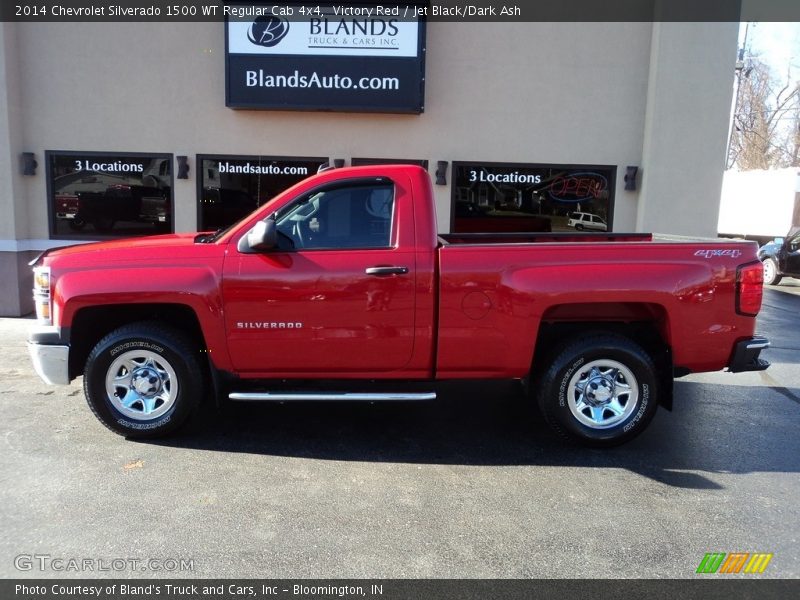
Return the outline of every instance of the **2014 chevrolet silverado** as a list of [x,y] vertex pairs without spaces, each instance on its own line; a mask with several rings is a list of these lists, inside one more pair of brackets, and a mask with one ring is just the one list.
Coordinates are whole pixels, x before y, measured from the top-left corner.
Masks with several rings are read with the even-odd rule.
[[763,270],[754,243],[725,241],[656,242],[650,234],[578,233],[438,235],[429,174],[417,166],[379,166],[327,170],[295,185],[229,229],[213,233],[166,235],[93,244],[48,251],[34,262],[37,323],[28,344],[37,373],[49,384],[67,384],[81,374],[88,405],[107,428],[128,437],[150,437],[170,433],[186,421],[207,391],[236,401],[433,400],[437,382],[462,379],[519,379],[549,424],[564,436],[589,445],[608,446],[632,439],[648,425],[659,404],[671,408],[673,377],[693,372],[761,370],[769,364],[758,356],[769,341],[754,334],[761,304]]

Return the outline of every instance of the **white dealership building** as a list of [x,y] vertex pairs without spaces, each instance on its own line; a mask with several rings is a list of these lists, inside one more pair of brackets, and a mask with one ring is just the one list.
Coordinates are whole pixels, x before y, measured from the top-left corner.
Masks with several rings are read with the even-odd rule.
[[22,315],[32,310],[29,259],[47,248],[125,236],[222,228],[323,164],[352,165],[389,161],[410,161],[427,167],[433,180],[440,231],[575,231],[580,223],[570,216],[588,213],[586,229],[617,232],[652,231],[695,236],[716,236],[736,55],[738,23],[624,22],[428,22],[319,15],[296,21],[250,16],[228,22],[37,22],[0,24],[0,208],[0,266],[7,282],[0,291],[0,315]]

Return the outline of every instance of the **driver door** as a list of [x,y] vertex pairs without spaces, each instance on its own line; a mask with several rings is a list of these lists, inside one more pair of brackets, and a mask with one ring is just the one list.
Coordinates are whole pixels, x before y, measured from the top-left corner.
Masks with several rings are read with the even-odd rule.
[[416,269],[413,243],[406,246],[398,243],[398,215],[407,208],[404,223],[411,227],[410,194],[390,180],[373,178],[365,180],[346,180],[303,195],[275,213],[280,247],[260,253],[237,253],[226,260],[224,279],[225,317],[231,357],[235,370],[261,377],[310,377],[343,378],[367,375],[388,377],[399,371],[411,360],[414,344],[415,287]]

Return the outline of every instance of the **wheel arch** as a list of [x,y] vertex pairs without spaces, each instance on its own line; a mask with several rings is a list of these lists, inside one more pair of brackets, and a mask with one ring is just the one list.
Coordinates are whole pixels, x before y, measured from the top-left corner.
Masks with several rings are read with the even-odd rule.
[[591,334],[604,333],[616,334],[630,339],[642,347],[652,358],[659,376],[659,404],[668,410],[672,410],[673,370],[669,316],[665,308],[659,304],[618,302],[614,303],[586,303],[555,305],[546,310],[540,322],[531,363],[531,379],[535,381],[560,349],[574,339]]
[[[180,331],[186,335],[201,354],[207,354],[207,344],[198,318],[193,308],[187,305],[167,303],[136,303],[132,304],[113,304],[80,308],[74,315],[70,330],[69,379],[82,375],[86,361],[93,347],[108,334],[122,326],[142,321],[158,322]],[[200,360],[201,364],[205,364],[206,360]]]

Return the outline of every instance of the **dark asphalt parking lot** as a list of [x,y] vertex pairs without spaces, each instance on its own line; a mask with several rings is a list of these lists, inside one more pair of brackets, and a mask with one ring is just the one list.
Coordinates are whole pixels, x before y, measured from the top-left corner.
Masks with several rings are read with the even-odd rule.
[[[437,403],[417,405],[228,405],[222,411],[208,410],[179,435],[157,443],[129,442],[107,431],[92,416],[83,399],[80,379],[67,388],[44,386],[33,373],[24,345],[29,320],[0,319],[0,402],[4,413],[0,459],[0,577],[153,576],[294,578],[553,577],[602,578],[691,578],[706,552],[769,552],[775,555],[762,577],[800,577],[800,368],[800,282],[791,280],[767,291],[759,328],[774,344],[765,356],[774,363],[767,373],[695,375],[677,382],[674,413],[660,410],[649,430],[634,442],[613,450],[588,450],[561,443],[538,418],[529,417],[514,391],[474,385],[449,387]],[[27,566],[31,554],[66,559],[161,561],[162,571],[127,566],[119,571],[73,573]],[[179,560],[193,560],[189,572],[166,572]]]

